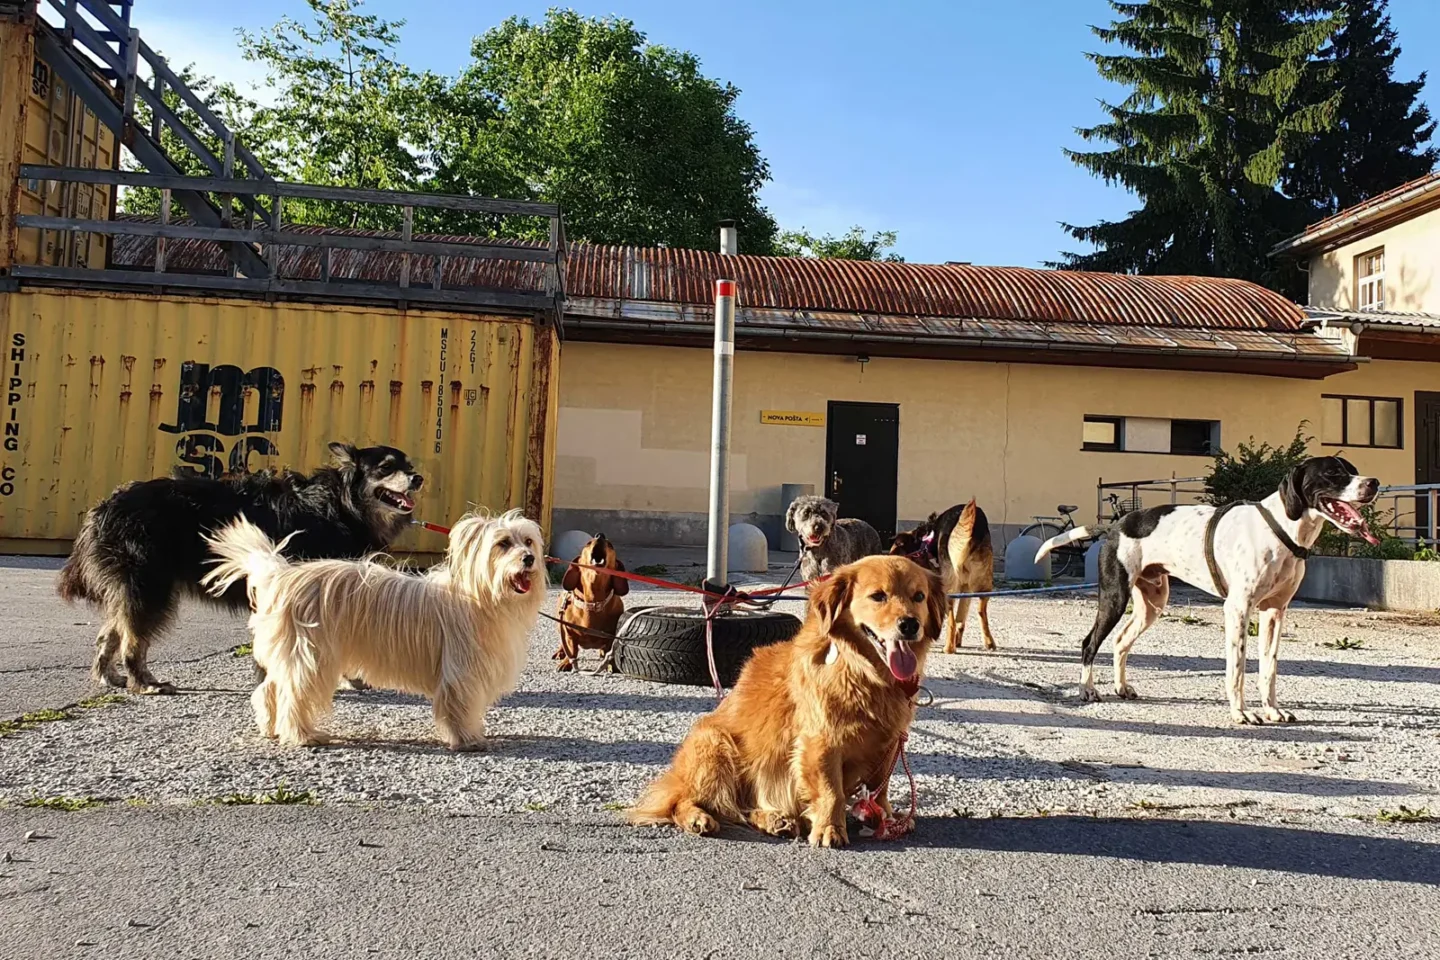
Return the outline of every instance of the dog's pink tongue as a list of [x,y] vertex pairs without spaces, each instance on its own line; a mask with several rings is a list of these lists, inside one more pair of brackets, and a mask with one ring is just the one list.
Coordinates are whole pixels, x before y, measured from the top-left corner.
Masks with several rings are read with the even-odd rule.
[[918,666],[917,657],[907,644],[892,640],[886,642],[886,653],[889,668],[896,679],[902,681],[907,681],[914,677]]

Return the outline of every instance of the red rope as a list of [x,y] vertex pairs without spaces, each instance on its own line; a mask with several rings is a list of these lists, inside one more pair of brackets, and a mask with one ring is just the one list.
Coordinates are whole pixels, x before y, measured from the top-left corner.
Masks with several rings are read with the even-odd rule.
[[[547,556],[545,563],[563,563],[583,569],[602,570],[608,575],[663,588],[698,594],[714,603],[701,603],[705,611],[707,663],[717,699],[722,701],[727,694],[720,681],[714,654],[713,625],[715,617],[727,606],[744,603],[751,599],[776,595],[792,590],[798,590],[829,579],[829,573],[797,584],[744,592],[731,588],[724,595],[689,585]],[[917,808],[917,791],[905,749],[908,733],[901,731],[896,751],[883,782],[887,784],[892,777],[897,760],[901,763],[909,783],[910,807],[908,814],[898,818],[886,817],[883,810],[866,787],[862,784],[860,797],[852,807],[852,812],[863,822],[873,818],[878,824],[872,836],[879,841],[897,839],[913,831]],[[452,528],[417,520],[415,524],[429,531],[448,535]],[[916,691],[902,687],[908,699],[913,699]],[[907,556],[911,560],[928,552],[923,549]]]
[[[913,831],[917,809],[917,794],[914,777],[910,767],[905,749],[908,733],[902,730],[897,743],[897,749],[881,785],[887,784],[893,775],[896,759],[901,762],[909,783],[910,797],[910,813],[898,817],[888,816],[876,798],[878,790],[872,794],[866,785],[861,785],[859,796],[850,811],[866,826],[862,827],[863,834],[882,841],[898,839]],[[876,826],[867,826],[872,821]]]

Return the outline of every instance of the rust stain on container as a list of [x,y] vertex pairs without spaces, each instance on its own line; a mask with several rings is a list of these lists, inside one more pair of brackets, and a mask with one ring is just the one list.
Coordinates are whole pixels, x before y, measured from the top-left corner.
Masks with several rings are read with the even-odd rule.
[[373,400],[375,384],[373,380],[366,379],[360,382],[359,387],[361,394],[363,400]]
[[459,412],[462,385],[460,380],[452,380],[449,385],[450,391],[450,409],[453,415]]

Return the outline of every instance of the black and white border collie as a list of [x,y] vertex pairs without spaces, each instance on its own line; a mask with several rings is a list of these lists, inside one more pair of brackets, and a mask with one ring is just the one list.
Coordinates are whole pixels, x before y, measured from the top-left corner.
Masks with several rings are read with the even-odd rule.
[[148,667],[148,648],[173,619],[182,596],[205,600],[236,612],[249,612],[249,600],[243,581],[217,599],[200,588],[200,581],[216,560],[204,537],[243,516],[275,540],[288,537],[285,555],[294,559],[355,558],[386,549],[409,524],[422,478],[404,452],[386,445],[358,448],[343,442],[328,445],[337,463],[309,474],[265,472],[213,479],[188,475],[148,480],[125,485],[87,512],[56,587],[67,601],[86,600],[101,608],[103,621],[97,639],[93,675],[96,682],[126,688],[133,693],[174,693],[174,685],[155,679]]
[[[1292,722],[1295,715],[1278,707],[1276,692],[1279,648],[1286,610],[1304,578],[1306,556],[1327,522],[1349,534],[1376,543],[1358,508],[1374,501],[1380,487],[1376,478],[1360,476],[1353,465],[1341,457],[1310,457],[1287,474],[1277,491],[1261,501],[1225,505],[1160,505],[1128,514],[1108,534],[1099,555],[1099,603],[1094,625],[1082,644],[1081,696],[1088,701],[1099,700],[1093,677],[1096,653],[1123,615],[1128,601],[1133,602],[1133,614],[1113,643],[1115,694],[1128,700],[1138,696],[1126,678],[1126,660],[1137,639],[1158,619],[1168,603],[1170,575],[1223,599],[1227,652],[1226,686],[1232,720],[1237,723]],[[1261,710],[1245,710],[1244,697],[1247,628],[1252,612],[1259,616]],[[1037,555],[1037,562],[1058,545],[1093,535],[1084,526],[1047,541]]]

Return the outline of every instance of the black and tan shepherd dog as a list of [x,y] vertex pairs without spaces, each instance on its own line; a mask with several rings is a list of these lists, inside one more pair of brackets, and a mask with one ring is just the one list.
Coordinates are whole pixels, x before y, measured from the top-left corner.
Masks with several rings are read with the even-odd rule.
[[[973,499],[966,504],[953,506],[940,514],[933,514],[919,527],[895,537],[890,550],[891,554],[908,555],[923,565],[939,572],[947,594],[993,591],[994,561],[991,533],[986,516]],[[950,600],[945,654],[954,654],[961,643],[971,599]],[[982,597],[977,601],[985,650],[996,649],[988,618],[988,598]]]
[[137,482],[122,486],[86,514],[56,588],[67,601],[86,600],[101,608],[104,620],[97,636],[93,675],[96,681],[140,693],[174,693],[174,685],[156,680],[147,666],[149,645],[169,626],[181,597],[205,600],[240,613],[249,609],[245,582],[236,584],[220,598],[209,597],[198,584],[216,559],[203,539],[243,515],[275,541],[294,533],[284,553],[292,559],[356,558],[387,548],[410,522],[415,496],[423,481],[404,452],[387,446],[361,447],[332,442],[329,448],[337,463],[306,475],[290,471],[257,473],[214,479],[188,475]]

